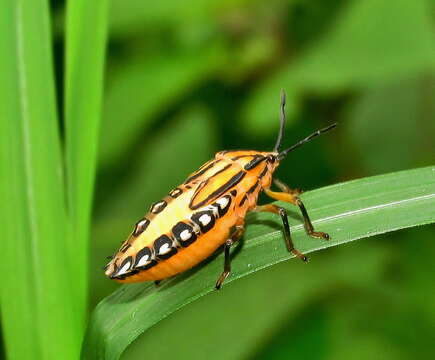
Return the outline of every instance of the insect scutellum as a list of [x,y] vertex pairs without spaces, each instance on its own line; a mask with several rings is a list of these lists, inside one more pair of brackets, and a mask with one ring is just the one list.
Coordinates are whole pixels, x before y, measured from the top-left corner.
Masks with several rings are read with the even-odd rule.
[[250,211],[275,213],[280,216],[284,229],[284,239],[288,251],[306,262],[308,258],[295,248],[291,238],[286,209],[273,203],[264,205],[257,205],[258,195],[263,192],[273,199],[282,201],[298,206],[303,216],[306,233],[312,237],[328,240],[329,234],[315,231],[304,205],[299,197],[300,191],[291,189],[281,181],[275,179],[274,182],[281,191],[277,192],[270,189],[274,170],[289,152],[336,126],[336,123],[319,130],[284,150],[280,150],[285,132],[285,93],[281,90],[280,113],[280,128],[273,152],[266,152],[254,150],[219,151],[213,159],[204,164],[196,171],[189,175],[185,182],[172,190],[161,200],[151,205],[149,212],[137,222],[131,234],[104,269],[108,277],[120,282],[159,281],[184,271],[196,265],[209,256],[220,247],[224,247],[224,270],[215,285],[218,290],[231,271],[230,248],[243,236],[245,225],[245,215]]

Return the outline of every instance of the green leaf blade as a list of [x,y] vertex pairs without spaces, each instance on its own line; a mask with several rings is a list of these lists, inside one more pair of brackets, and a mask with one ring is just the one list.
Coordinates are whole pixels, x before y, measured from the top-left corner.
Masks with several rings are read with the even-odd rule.
[[[305,193],[302,197],[316,227],[331,234],[332,240],[327,242],[309,238],[305,235],[298,213],[287,204],[283,204],[295,218],[291,220],[293,239],[299,249],[307,253],[346,242],[408,227],[433,223],[435,219],[435,166],[351,181]],[[179,276],[166,280],[156,289],[153,284],[147,283],[121,286],[118,290],[99,304],[93,313],[83,349],[83,359],[118,359],[126,347],[143,332],[160,320],[194,300],[213,291],[214,282],[222,270],[223,259],[220,257]],[[282,238],[281,227],[278,219],[272,214],[252,214],[249,218],[243,249],[233,260],[232,265],[233,272],[226,282],[226,286],[234,280],[292,257],[286,250]]]
[[69,240],[69,254],[73,258],[70,265],[77,281],[72,285],[75,289],[78,315],[84,327],[88,287],[88,255],[89,233],[92,205],[93,189],[95,177],[99,126],[101,115],[105,53],[107,30],[108,5],[107,0],[92,2],[80,0],[67,2],[67,16],[65,80],[65,111],[67,190],[68,210],[71,221],[71,228],[72,234]]
[[[4,2],[0,14],[0,30],[4,35],[0,44],[0,72],[5,76],[0,83],[0,106],[2,110],[2,120],[0,124],[0,193],[1,197],[0,216],[2,220],[3,240],[0,245],[3,258],[0,266],[3,277],[1,296],[2,324],[8,359],[57,359],[61,353],[63,359],[76,359],[79,355],[80,338],[79,325],[72,311],[74,301],[69,285],[73,281],[65,264],[66,245],[62,240],[68,233],[62,172],[60,143],[59,139],[50,38],[49,2],[45,0],[28,1],[20,0],[11,2]],[[52,306],[60,302],[64,306]]]

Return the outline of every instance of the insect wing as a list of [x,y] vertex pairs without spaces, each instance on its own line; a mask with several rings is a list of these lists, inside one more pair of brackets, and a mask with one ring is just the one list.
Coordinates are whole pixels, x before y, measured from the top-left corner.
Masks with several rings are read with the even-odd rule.
[[246,172],[240,169],[240,167],[228,164],[200,183],[191,200],[189,205],[191,209],[196,209],[209,204],[233,188],[243,179],[246,174]]

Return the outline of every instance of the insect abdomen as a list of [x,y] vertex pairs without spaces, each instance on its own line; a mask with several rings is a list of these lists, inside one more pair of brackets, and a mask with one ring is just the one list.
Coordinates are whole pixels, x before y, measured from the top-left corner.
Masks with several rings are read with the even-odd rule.
[[[233,226],[234,218],[228,214],[231,210],[235,199],[229,194],[222,197],[212,204],[192,212],[189,218],[170,223],[170,231],[167,231],[153,242],[136,252],[135,258],[131,260],[132,265],[129,272],[120,276],[116,276],[116,271],[114,274],[114,279],[122,282],[137,282],[163,279],[184,271],[194,266],[210,255],[228,238],[229,229]],[[160,256],[159,246],[164,246],[165,253]],[[147,256],[147,261],[141,262],[141,256]],[[170,247],[165,244],[165,240],[169,245],[169,240],[172,245]],[[142,265],[142,270],[140,266],[135,268],[134,264]],[[122,264],[118,267],[122,270]],[[153,259],[151,262],[151,253]]]
[[212,254],[228,238],[229,230],[231,227],[232,217],[224,217],[217,220],[215,226],[206,233],[198,235],[196,240],[191,244],[184,248],[179,248],[176,254],[165,260],[160,261],[150,269],[142,271],[136,274],[117,281],[126,282],[137,282],[155,280],[161,280],[187,270],[193,267]]

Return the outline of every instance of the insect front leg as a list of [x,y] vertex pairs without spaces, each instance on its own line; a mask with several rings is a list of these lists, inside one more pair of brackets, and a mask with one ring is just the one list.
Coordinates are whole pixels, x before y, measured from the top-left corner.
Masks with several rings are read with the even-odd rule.
[[285,243],[288,251],[292,253],[299,258],[305,262],[309,259],[302,253],[294,247],[291,237],[290,232],[290,228],[289,226],[287,213],[285,209],[276,205],[271,204],[264,205],[258,206],[252,211],[261,212],[269,212],[280,215],[283,225],[284,229],[284,233]]
[[282,192],[275,192],[268,189],[264,189],[264,192],[270,197],[274,199],[284,201],[292,204],[298,206],[302,214],[304,222],[304,226],[306,233],[310,236],[314,238],[320,238],[325,240],[329,240],[330,238],[329,234],[322,232],[315,231],[306,209],[302,201],[298,196],[301,192],[299,189],[295,190],[290,189],[287,185],[278,180],[274,180],[274,183],[279,187]]
[[229,239],[227,239],[224,245],[224,270],[219,277],[217,281],[215,286],[216,290],[219,290],[225,280],[229,275],[231,271],[231,261],[230,252],[231,246],[239,240],[242,236],[244,232],[244,225],[237,225],[234,231]]

